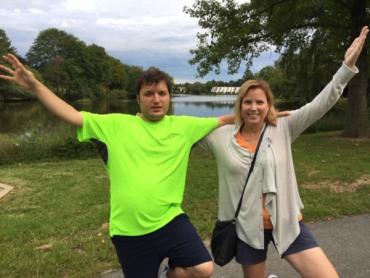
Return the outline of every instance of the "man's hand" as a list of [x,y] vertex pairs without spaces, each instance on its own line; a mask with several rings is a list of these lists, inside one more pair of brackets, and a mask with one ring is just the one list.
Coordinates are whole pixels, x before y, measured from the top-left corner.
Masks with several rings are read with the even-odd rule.
[[0,69],[1,69],[9,74],[10,75],[0,75],[0,78],[6,80],[13,82],[27,90],[34,91],[35,88],[37,83],[38,82],[33,73],[25,68],[24,66],[14,55],[10,54],[7,54],[3,56],[4,60],[5,60],[11,65],[12,69],[6,66],[2,65],[0,65]]
[[285,117],[290,115],[292,113],[289,111],[279,111],[277,114],[278,119],[280,117]]
[[83,126],[83,119],[82,114],[70,105],[63,100],[57,96],[48,88],[43,84],[37,80],[32,72],[26,69],[22,63],[12,54],[7,54],[2,57],[10,64],[12,68],[2,65],[0,65],[0,69],[8,73],[10,75],[0,75],[1,79],[7,80],[19,85],[25,89],[32,91],[34,94],[46,108],[62,120],[72,125],[79,127]]
[[228,115],[219,116],[218,119],[218,127],[220,127],[224,125],[230,124],[234,124],[235,122],[235,115],[233,114],[230,114]]

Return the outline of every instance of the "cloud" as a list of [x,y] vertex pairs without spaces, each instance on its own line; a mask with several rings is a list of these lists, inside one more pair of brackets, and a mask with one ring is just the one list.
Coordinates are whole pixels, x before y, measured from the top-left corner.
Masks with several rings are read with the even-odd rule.
[[[0,8],[0,28],[4,29],[20,54],[25,55],[40,31],[50,28],[57,28],[70,33],[89,44],[95,43],[105,48],[107,52],[127,63],[143,66],[156,65],[167,71],[177,79],[186,80],[195,80],[196,71],[194,66],[187,64],[190,57],[189,50],[196,47],[196,33],[200,30],[195,19],[191,18],[183,12],[183,7],[192,5],[195,0],[159,0],[155,1],[149,0],[108,0],[104,1],[98,0],[14,0],[3,2]],[[226,76],[226,69],[221,76],[210,75],[206,78],[225,79],[234,79],[234,76]]]

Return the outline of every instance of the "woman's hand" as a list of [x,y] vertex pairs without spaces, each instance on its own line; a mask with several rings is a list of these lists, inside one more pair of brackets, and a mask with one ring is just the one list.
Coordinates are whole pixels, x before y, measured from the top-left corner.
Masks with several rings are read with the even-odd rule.
[[364,26],[361,31],[360,35],[355,39],[351,45],[347,50],[345,54],[344,61],[344,62],[349,68],[354,69],[359,56],[361,52],[366,39],[367,35],[369,31],[368,26]]
[[0,69],[8,73],[10,75],[0,75],[0,78],[13,82],[22,87],[29,90],[33,91],[38,81],[35,77],[33,73],[25,68],[24,66],[14,55],[10,54],[7,54],[3,56],[4,60],[5,60],[11,65],[12,69],[6,66],[2,65],[0,65]]

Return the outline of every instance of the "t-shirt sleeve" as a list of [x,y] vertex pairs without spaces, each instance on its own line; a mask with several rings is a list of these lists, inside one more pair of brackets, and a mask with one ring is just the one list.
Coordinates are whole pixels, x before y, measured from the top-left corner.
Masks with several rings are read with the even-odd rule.
[[103,142],[103,143],[107,143],[109,137],[112,133],[114,126],[114,122],[112,114],[105,114],[103,115],[86,112],[82,112],[83,120],[83,126],[77,129],[77,137],[80,142],[92,139],[96,139]]
[[215,129],[218,125],[218,119],[213,117],[211,118],[198,118],[194,117],[189,119],[191,119],[191,134],[190,132],[191,137],[190,137],[192,144],[193,144],[201,139]]

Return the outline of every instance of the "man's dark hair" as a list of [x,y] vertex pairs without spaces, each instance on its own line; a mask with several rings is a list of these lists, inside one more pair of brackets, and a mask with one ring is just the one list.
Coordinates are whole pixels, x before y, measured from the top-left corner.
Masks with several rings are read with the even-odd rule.
[[171,95],[172,89],[172,84],[168,75],[164,72],[155,67],[151,67],[144,71],[143,73],[139,78],[137,82],[136,92],[138,96],[140,91],[140,90],[143,85],[157,84],[161,81],[165,81],[166,84],[169,92]]

